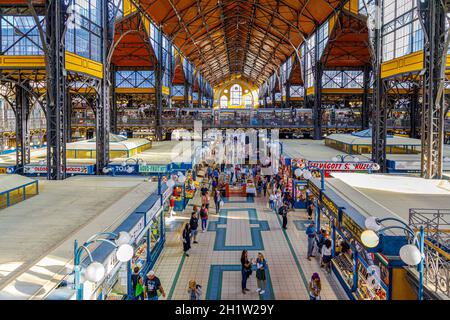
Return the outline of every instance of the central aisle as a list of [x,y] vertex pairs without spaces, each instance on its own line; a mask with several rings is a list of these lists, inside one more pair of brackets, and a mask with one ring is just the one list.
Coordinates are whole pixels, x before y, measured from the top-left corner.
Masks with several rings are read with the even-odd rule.
[[[267,198],[257,197],[252,200],[235,197],[226,200],[218,215],[211,202],[208,226],[208,232],[202,233],[200,229],[197,239],[198,244],[192,244],[189,257],[183,257],[181,234],[184,224],[188,222],[192,209],[192,205],[200,202],[197,194],[182,215],[177,215],[174,221],[168,223],[167,241],[165,249],[155,267],[155,272],[160,279],[169,299],[179,300],[188,298],[187,289],[190,280],[195,280],[203,289],[202,300],[253,300],[290,299],[305,300],[309,299],[307,288],[312,273],[319,272],[322,282],[322,299],[348,299],[333,276],[327,274],[319,266],[318,258],[307,261],[306,256],[306,238],[305,229],[307,225],[305,210],[290,211],[288,215],[288,227],[286,231],[282,229],[280,216],[267,209]],[[263,252],[268,264],[266,291],[261,297],[256,291],[256,279],[254,271],[248,281],[247,286],[251,291],[243,294],[241,290],[241,273],[240,256],[243,249],[248,250],[250,259],[256,258],[258,252]]]

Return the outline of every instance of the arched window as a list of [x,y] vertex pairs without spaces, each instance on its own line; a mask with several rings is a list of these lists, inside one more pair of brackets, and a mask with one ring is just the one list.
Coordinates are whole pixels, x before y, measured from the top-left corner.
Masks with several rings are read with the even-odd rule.
[[244,100],[245,102],[245,107],[248,108],[252,108],[253,106],[252,96],[250,95],[246,95]]
[[234,84],[231,88],[230,93],[231,105],[234,106],[240,106],[242,103],[242,88],[238,84]]
[[220,100],[220,108],[227,108],[228,106],[228,99],[225,95],[221,97]]

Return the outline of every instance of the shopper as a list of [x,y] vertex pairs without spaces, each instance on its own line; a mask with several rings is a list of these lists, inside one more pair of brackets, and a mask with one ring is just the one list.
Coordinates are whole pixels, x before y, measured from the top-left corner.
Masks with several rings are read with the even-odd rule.
[[142,285],[143,281],[139,273],[140,268],[136,266],[133,270],[133,274],[131,276],[132,287],[132,291],[134,295],[133,299],[136,300],[144,300],[144,289]]
[[189,257],[189,253],[188,252],[191,247],[191,238],[190,240],[191,235],[190,224],[188,223],[186,223],[185,227],[182,234],[183,248],[184,254],[188,257]]
[[191,216],[189,224],[190,224],[191,233],[194,245],[195,244],[199,243],[196,241],[198,230],[198,220],[197,213],[195,212],[193,212]]
[[160,279],[156,276],[154,270],[150,270],[147,275],[147,279],[145,281],[145,287],[144,294],[146,299],[151,300],[158,300],[160,294],[164,297],[166,296],[165,292],[161,284],[161,283]]
[[289,204],[285,203],[280,207],[279,212],[279,213],[282,217],[282,227],[283,229],[287,229],[287,223],[288,205]]
[[189,281],[189,285],[188,292],[189,300],[201,300],[202,289],[201,285],[197,284],[195,280],[191,280]]
[[203,204],[201,209],[200,211],[200,215],[202,223],[202,230],[203,234],[205,232],[207,227],[208,213],[208,208]]
[[214,196],[214,200],[216,211],[216,213],[219,213],[220,209],[220,204],[222,200],[221,195],[219,190],[215,190]]
[[325,267],[325,270],[329,273],[331,272],[330,263],[331,263],[332,255],[332,246],[331,248],[332,243],[330,239],[326,239],[324,242],[324,244],[321,249],[321,255],[322,259],[321,263],[321,267]]
[[172,194],[172,196],[170,196],[169,203],[169,207],[170,217],[171,219],[174,213],[175,198]]
[[266,197],[267,191],[267,180],[265,179],[263,179],[263,183],[262,188],[263,186],[263,191],[264,197]]
[[307,257],[307,258],[310,262],[310,257],[314,257],[313,254],[314,245],[315,237],[316,233],[314,228],[314,224],[312,221],[309,226],[307,228],[305,232],[308,238]]
[[312,220],[313,210],[314,210],[314,206],[311,202],[307,207],[307,210],[308,220]]
[[275,195],[273,191],[270,191],[269,200],[269,205],[271,210],[274,211],[275,207]]
[[309,290],[310,300],[320,300],[321,285],[320,278],[318,274],[319,273],[313,273],[313,274],[309,283]]
[[251,291],[245,286],[247,285],[247,281],[252,272],[251,265],[251,264],[248,258],[248,254],[247,250],[243,250],[241,256],[241,263],[242,267],[241,270],[242,280],[241,284],[242,288],[242,293],[245,295],[247,291]]
[[267,263],[262,253],[260,252],[258,253],[258,257],[256,260],[256,269],[257,287],[256,292],[259,292],[261,295],[265,293],[266,281],[266,276],[265,271],[267,268]]

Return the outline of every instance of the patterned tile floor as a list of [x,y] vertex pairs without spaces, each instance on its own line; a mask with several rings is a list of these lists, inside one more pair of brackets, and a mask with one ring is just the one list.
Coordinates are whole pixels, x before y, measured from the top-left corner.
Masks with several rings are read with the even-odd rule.
[[[314,259],[309,262],[306,258],[306,246],[307,240],[304,231],[306,220],[305,210],[290,211],[287,231],[282,229],[280,216],[267,209],[267,199],[257,196],[254,201],[244,198],[234,197],[224,203],[220,215],[215,212],[214,205],[210,205],[208,232],[198,234],[198,244],[192,244],[189,257],[183,257],[181,237],[182,226],[188,221],[193,204],[201,202],[198,193],[183,213],[175,216],[175,222],[170,222],[171,227],[166,236],[166,245],[155,267],[155,271],[160,279],[169,299],[188,299],[187,289],[189,280],[193,279],[203,287],[202,299],[230,299],[247,300],[270,299],[293,299],[304,300],[309,299],[307,285],[313,272],[318,272],[322,280],[322,291],[321,296],[323,300],[347,299],[346,295],[333,275],[328,275],[319,265],[319,261]],[[248,282],[247,287],[252,290],[245,294],[241,293],[240,255],[243,248],[249,249],[249,258],[256,257],[258,250],[264,253],[268,264],[267,289],[263,297],[256,293],[256,280],[254,271]]]

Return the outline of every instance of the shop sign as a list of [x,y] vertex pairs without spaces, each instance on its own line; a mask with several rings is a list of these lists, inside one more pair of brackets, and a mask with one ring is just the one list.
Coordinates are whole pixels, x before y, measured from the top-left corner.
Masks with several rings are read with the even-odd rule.
[[172,192],[172,188],[167,188],[163,195],[163,202],[165,202],[169,196],[170,196]]
[[0,167],[0,174],[3,174],[10,173],[14,172],[14,167]]
[[129,232],[132,242],[135,242],[143,228],[145,227],[145,221],[143,216]]
[[369,162],[337,162],[315,161],[309,161],[308,166],[316,167],[323,170],[330,171],[376,171],[380,169],[379,165],[377,163]]
[[292,159],[291,162],[291,166],[294,167],[304,168],[306,166],[307,160],[302,158],[298,158],[296,159]]
[[308,181],[308,187],[313,194],[314,195],[317,197],[321,196],[320,195],[320,190],[315,184],[310,181]]
[[142,173],[166,173],[167,171],[167,166],[165,165],[139,165],[139,172]]
[[159,203],[159,201],[157,201],[149,211],[147,211],[146,215],[146,219],[148,225],[149,222],[156,214],[161,207]]
[[339,209],[329,198],[324,195],[326,194],[322,194],[321,199],[322,203],[334,214],[335,219],[338,219],[339,213]]
[[359,241],[361,233],[364,231],[358,224],[354,221],[344,212],[342,214],[342,218],[341,225],[347,229],[355,239]]
[[113,167],[116,175],[117,173],[122,174],[131,174],[136,173],[137,167],[137,165],[128,165],[124,166],[120,165],[114,165],[110,167]]
[[[94,166],[91,165],[87,166],[70,166],[66,167],[66,173],[69,174],[92,174],[93,172],[93,167]],[[24,173],[29,174],[42,174],[47,173],[47,166],[43,165],[28,165],[24,167]]]

